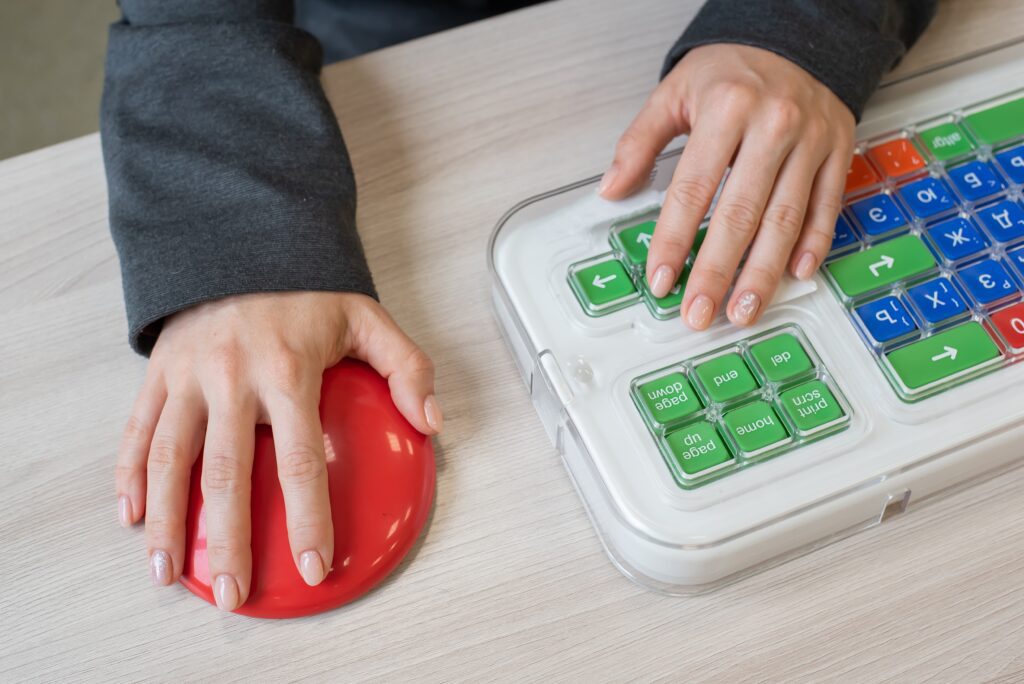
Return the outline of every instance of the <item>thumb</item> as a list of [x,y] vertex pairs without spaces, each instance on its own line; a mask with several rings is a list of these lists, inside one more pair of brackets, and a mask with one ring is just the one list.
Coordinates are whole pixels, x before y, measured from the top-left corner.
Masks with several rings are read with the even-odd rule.
[[350,322],[352,346],[348,355],[367,363],[388,380],[392,398],[402,415],[420,432],[430,435],[439,433],[443,427],[443,417],[434,393],[434,367],[431,360],[401,329],[386,311],[374,301],[357,319]]

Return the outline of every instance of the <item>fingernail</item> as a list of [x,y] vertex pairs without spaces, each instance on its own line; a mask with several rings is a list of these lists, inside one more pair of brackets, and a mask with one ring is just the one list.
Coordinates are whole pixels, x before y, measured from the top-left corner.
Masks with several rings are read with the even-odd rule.
[[733,308],[734,322],[740,325],[747,325],[752,322],[760,306],[761,301],[759,295],[753,292],[747,291],[738,298]]
[[797,278],[801,280],[807,280],[812,277],[816,269],[817,265],[816,259],[812,253],[808,252],[801,256],[798,262],[795,273]]
[[222,574],[217,576],[214,583],[214,594],[217,606],[222,610],[227,611],[232,611],[238,607],[239,603],[239,590],[236,582],[232,576],[226,574]]
[[126,528],[132,525],[133,518],[131,500],[125,495],[120,495],[118,502],[118,513],[120,524],[121,526]]
[[171,560],[169,555],[166,551],[160,550],[155,550],[150,557],[150,569],[151,579],[154,585],[159,586],[166,586],[171,583],[173,574]]
[[429,395],[424,402],[424,411],[427,423],[431,429],[438,433],[443,429],[443,415],[434,395]]
[[657,298],[665,297],[671,289],[674,283],[675,277],[673,269],[666,265],[662,265],[657,268],[651,281],[651,293]]
[[324,566],[320,555],[317,551],[307,550],[300,555],[299,564],[300,573],[308,586],[315,586],[321,583],[325,577]]
[[711,300],[708,296],[701,294],[696,297],[691,304],[687,316],[687,321],[692,328],[699,330],[706,328],[710,321],[713,308],[713,304]]
[[598,194],[603,195],[612,185],[619,171],[618,162],[613,162],[612,164],[603,176],[598,189]]

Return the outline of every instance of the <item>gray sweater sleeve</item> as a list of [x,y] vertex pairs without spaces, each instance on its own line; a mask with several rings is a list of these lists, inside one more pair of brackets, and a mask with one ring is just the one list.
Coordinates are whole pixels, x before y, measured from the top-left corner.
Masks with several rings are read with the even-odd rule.
[[736,43],[768,49],[799,65],[833,91],[851,110],[859,120],[865,104],[878,85],[884,73],[893,67],[924,31],[936,11],[937,0],[708,0],[667,56],[662,73],[663,78],[691,48],[710,43]]
[[187,307],[222,296],[257,291],[311,290],[354,291],[376,296],[355,226],[355,180],[341,133],[319,83],[321,48],[314,38],[291,24],[291,2],[275,0],[121,0],[122,20],[111,27],[101,114],[102,142],[108,181],[111,232],[119,254],[131,344],[135,350],[148,355],[165,317]]

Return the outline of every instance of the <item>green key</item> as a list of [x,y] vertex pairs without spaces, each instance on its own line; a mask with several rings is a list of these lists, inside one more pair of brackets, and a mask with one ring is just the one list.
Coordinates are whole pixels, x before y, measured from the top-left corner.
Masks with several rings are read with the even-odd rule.
[[1024,96],[969,115],[965,119],[980,141],[991,145],[1024,134]]
[[973,144],[960,126],[953,123],[946,123],[931,128],[921,133],[920,137],[926,146],[938,160],[946,160],[969,152],[974,148]]
[[668,435],[665,439],[673,458],[684,476],[694,476],[732,461],[732,454],[714,426],[705,421],[698,421]]
[[764,401],[756,401],[724,414],[723,422],[726,428],[737,444],[745,453],[752,454],[785,441],[789,439],[789,433],[770,404]]
[[752,345],[750,349],[751,354],[767,380],[775,382],[780,382],[788,379],[810,370],[813,365],[809,357],[795,336],[788,333],[783,333]]
[[653,315],[660,319],[672,318],[679,315],[679,310],[685,291],[685,287],[690,271],[689,267],[685,265],[678,281],[665,297],[657,298],[651,293],[645,275],[642,279],[643,286],[642,290],[644,298]]
[[571,283],[577,296],[588,313],[598,314],[616,309],[636,295],[637,291],[623,265],[616,259],[610,258],[572,271]]
[[814,380],[800,385],[781,394],[780,401],[783,409],[801,433],[809,433],[838,420],[845,415],[844,411],[829,388],[823,381]]
[[1000,357],[1000,351],[984,328],[977,321],[971,321],[888,353],[887,358],[892,368],[907,388],[914,390],[969,370],[983,366]]
[[841,291],[850,298],[896,282],[910,276],[928,271],[936,266],[934,256],[921,240],[913,235],[905,235],[877,245],[863,251],[843,257],[826,266]]
[[649,417],[658,425],[665,425],[685,417],[703,408],[701,401],[696,395],[689,381],[683,373],[676,372],[638,386],[637,391]]
[[650,242],[656,225],[654,221],[647,221],[612,233],[612,245],[623,252],[631,263],[639,265],[646,263]]
[[710,398],[717,402],[724,402],[752,391],[758,388],[758,384],[741,356],[736,353],[728,353],[703,363],[696,367],[696,373]]

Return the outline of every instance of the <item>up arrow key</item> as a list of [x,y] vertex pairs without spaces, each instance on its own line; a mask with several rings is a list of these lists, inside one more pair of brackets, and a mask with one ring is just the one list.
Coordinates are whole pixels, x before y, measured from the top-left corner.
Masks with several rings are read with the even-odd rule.
[[883,268],[892,269],[895,262],[895,260],[890,256],[884,254],[880,256],[879,261],[870,265],[869,268],[873,276],[877,278],[879,274],[879,269]]
[[649,249],[651,239],[651,235],[647,233],[639,233],[636,238],[636,242],[643,245]]
[[955,348],[947,345],[943,347],[944,351],[931,357],[931,361],[935,362],[947,358],[954,362],[959,351]]
[[593,281],[593,285],[598,288],[605,289],[607,283],[611,282],[613,280],[617,277],[614,273],[603,278],[599,274],[595,274]]

